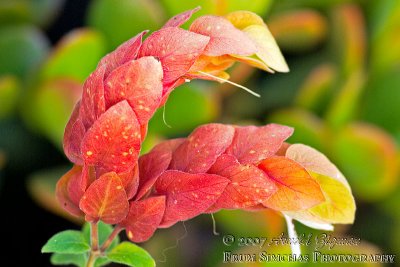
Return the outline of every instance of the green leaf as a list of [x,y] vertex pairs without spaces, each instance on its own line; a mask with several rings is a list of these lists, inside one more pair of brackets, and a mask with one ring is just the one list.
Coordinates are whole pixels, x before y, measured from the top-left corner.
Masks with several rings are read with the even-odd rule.
[[356,197],[362,199],[371,201],[385,197],[389,193],[396,188],[396,184],[399,178],[398,173],[399,163],[397,157],[396,145],[392,137],[382,130],[373,125],[365,124],[352,124],[342,130],[334,133],[336,138],[331,141],[331,151],[333,162],[337,163],[339,168],[347,178]]
[[13,74],[19,77],[25,77],[39,65],[47,53],[49,45],[47,38],[41,31],[31,26],[11,26],[0,28],[0,75],[5,73],[9,74]]
[[11,75],[0,76],[0,119],[2,119],[12,115],[16,108],[19,94],[20,94],[20,90],[21,88],[18,80],[15,76]]
[[87,19],[88,25],[100,31],[106,38],[108,42],[110,50],[115,48],[123,42],[127,40],[143,30],[155,30],[161,25],[164,20],[163,12],[158,5],[157,1],[137,0],[121,0],[117,1],[113,0],[98,0],[94,1],[91,1]]
[[0,25],[11,24],[16,24],[21,23],[41,25],[42,26],[49,23],[55,16],[65,0],[37,0],[33,1],[29,0],[15,0],[11,1],[0,1]]
[[314,112],[319,115],[325,111],[327,105],[331,100],[337,75],[337,71],[334,65],[328,63],[324,63],[314,68],[307,77],[300,88],[297,96],[295,100],[295,104],[308,110]]
[[293,11],[287,11],[271,18],[268,22],[268,26],[272,34],[275,38],[280,48],[285,51],[298,52],[310,51],[320,44],[325,39],[328,34],[328,25],[326,18],[316,11],[308,10],[297,10]]
[[400,65],[398,67],[390,71],[388,71],[379,75],[375,75],[368,81],[362,109],[362,118],[366,120],[382,127],[394,134],[398,135],[400,138],[400,123],[396,123],[400,121],[400,107],[399,103],[400,95]]
[[218,108],[218,103],[215,96],[215,91],[205,90],[200,89],[192,84],[190,85],[183,85],[172,92],[165,106],[165,121],[172,127],[168,127],[163,120],[163,112],[164,107],[159,108],[152,119],[150,120],[149,127],[149,133],[170,136],[175,136],[179,134],[184,134],[191,131],[198,125],[212,121],[217,116]]
[[364,67],[366,59],[366,43],[367,39],[366,26],[361,8],[357,5],[341,5],[333,9],[332,15],[333,29],[331,36],[333,43],[331,47],[332,49],[333,58],[341,67],[341,74],[345,77],[349,76],[355,71],[359,71]]
[[90,250],[90,246],[89,244],[80,231],[71,230],[67,230],[59,233],[50,238],[47,242],[42,248],[42,253],[49,253],[53,252],[58,253],[73,254],[77,254],[84,253]]
[[195,14],[195,17],[206,14],[225,15],[230,12],[238,10],[246,10],[254,12],[260,15],[265,14],[269,9],[273,1],[269,0],[254,0],[250,1],[244,0],[214,1],[192,0],[180,1],[170,0],[161,0],[161,2],[167,11],[169,16],[173,16],[177,14],[186,10],[192,9],[197,6],[201,6],[201,10]]
[[95,267],[99,267],[104,266],[110,263],[111,262],[108,258],[104,257],[101,257],[97,258],[95,263]]
[[83,218],[78,218],[70,214],[63,209],[59,204],[56,198],[55,192],[56,184],[60,177],[67,172],[71,168],[68,166],[63,166],[50,169],[42,170],[34,173],[29,176],[27,182],[27,188],[33,200],[39,205],[47,210],[52,212],[57,215],[61,216],[70,220],[78,224],[82,223]]
[[[112,226],[101,221],[99,221],[98,224],[99,244],[102,245],[112,232],[114,228]],[[84,235],[85,240],[89,243],[91,242],[90,233],[90,225],[89,223],[85,223],[82,229],[83,237]],[[116,246],[120,241],[119,236],[117,236],[112,243],[108,249],[109,250],[110,250]]]
[[317,117],[313,114],[305,110],[292,108],[294,109],[287,109],[276,112],[271,115],[268,119],[268,121],[282,124],[296,128],[293,134],[289,139],[288,142],[293,143],[301,143],[306,144],[315,148],[319,150],[324,150],[324,132],[326,131],[323,122]]
[[385,1],[372,1],[369,6],[369,14],[367,15],[370,19],[369,23],[371,23],[371,39],[372,45],[370,45],[371,55],[369,65],[373,72],[383,73],[392,68],[397,66],[400,59],[400,39],[398,33],[398,29],[400,25],[400,2],[396,0],[389,0]]
[[73,80],[61,79],[55,79],[44,83],[34,92],[34,96],[24,99],[29,102],[24,107],[25,119],[29,125],[38,130],[48,138],[57,146],[61,148],[64,130],[70,116],[73,108],[81,92],[81,84]]
[[83,82],[91,72],[95,69],[98,62],[105,53],[105,45],[103,37],[99,32],[89,29],[78,29],[80,30],[75,30],[64,36],[62,40],[57,44],[55,49],[45,63],[41,71],[41,78],[45,80],[56,78],[69,78],[81,82]]
[[155,262],[153,258],[149,255],[147,251],[136,245],[132,243],[128,242],[123,242],[117,246],[113,249],[107,254],[107,258],[113,262],[135,267],[150,267],[155,266]]
[[361,94],[364,88],[365,80],[365,75],[361,71],[352,73],[342,86],[338,94],[334,99],[334,101],[327,110],[326,117],[327,122],[335,129],[339,128],[346,124],[354,119],[358,110],[360,99]]
[[87,255],[85,254],[64,254],[54,253],[51,257],[51,259],[50,260],[53,265],[67,265],[72,264],[80,267],[84,267],[86,263],[87,259]]

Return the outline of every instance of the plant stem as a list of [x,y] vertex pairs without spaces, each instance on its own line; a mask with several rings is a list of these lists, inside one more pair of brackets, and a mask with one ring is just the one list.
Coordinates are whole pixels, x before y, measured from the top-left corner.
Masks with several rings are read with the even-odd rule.
[[91,249],[88,261],[86,265],[86,267],[93,267],[94,265],[96,260],[100,254],[99,250],[98,233],[98,223],[96,222],[91,222]]
[[100,249],[101,252],[103,252],[108,249],[108,248],[111,244],[117,235],[121,232],[123,228],[118,225],[115,227],[113,231],[106,240],[103,244]]
[[291,242],[290,244],[292,252],[292,255],[300,256],[301,255],[300,242],[298,242],[298,237],[294,227],[294,225],[291,218],[288,216],[284,214],[284,218],[285,218],[287,225],[289,238],[294,242]]
[[88,261],[86,265],[86,267],[93,267],[95,263],[98,256],[98,251],[91,251],[89,257]]
[[91,225],[91,243],[92,251],[97,251],[99,246],[98,241],[98,223],[96,222],[92,222]]

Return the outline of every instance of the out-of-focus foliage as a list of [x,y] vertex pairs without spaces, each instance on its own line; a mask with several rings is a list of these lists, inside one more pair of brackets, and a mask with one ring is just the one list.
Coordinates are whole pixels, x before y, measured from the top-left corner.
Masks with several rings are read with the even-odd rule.
[[[48,162],[48,150],[62,158],[61,146],[64,127],[81,92],[83,81],[96,66],[101,57],[124,41],[143,30],[153,30],[161,26],[168,17],[200,5],[202,9],[197,15],[208,13],[222,15],[234,10],[250,10],[261,15],[282,49],[290,69],[290,73],[269,75],[236,65],[231,74],[232,79],[260,93],[262,98],[256,98],[225,84],[193,81],[175,90],[164,108],[159,109],[151,121],[148,134],[142,152],[148,151],[155,143],[167,138],[184,136],[200,124],[215,121],[240,124],[273,122],[295,126],[295,132],[289,141],[307,144],[323,152],[341,169],[349,181],[359,208],[354,225],[350,228],[337,228],[335,235],[358,235],[364,243],[361,247],[350,247],[344,253],[400,253],[400,214],[399,210],[400,149],[400,1],[394,0],[377,1],[369,0],[257,0],[253,1],[237,0],[184,1],[166,0],[90,0],[80,28],[73,29],[51,45],[46,31],[57,18],[57,12],[65,1],[61,0],[0,0],[0,180],[0,187],[5,180],[29,178],[28,189],[38,204],[59,214],[59,209],[51,205],[55,180],[58,174]],[[176,249],[166,251],[167,263],[160,262],[157,266],[217,266],[221,264],[222,251],[226,249],[219,237],[212,237],[210,219],[203,217],[188,223],[188,238],[181,241]],[[278,236],[283,230],[284,220],[272,212],[254,213],[223,211],[215,215],[218,231],[240,235]],[[178,226],[158,233],[144,245],[156,259],[162,259],[165,248],[175,244],[177,238],[185,234]],[[210,242],[200,248],[208,247],[203,254],[196,253],[204,242]],[[198,233],[198,225],[204,226],[206,232]],[[299,228],[305,232],[319,233],[307,228]],[[46,165],[50,170],[36,170]],[[365,223],[373,217],[374,223]],[[66,159],[60,165],[69,164]],[[273,248],[285,251],[289,248]]]
[[37,25],[45,25],[51,22],[64,2],[64,0],[37,0],[33,1],[29,0],[2,0],[0,3],[0,25],[13,24],[25,23],[29,23]]

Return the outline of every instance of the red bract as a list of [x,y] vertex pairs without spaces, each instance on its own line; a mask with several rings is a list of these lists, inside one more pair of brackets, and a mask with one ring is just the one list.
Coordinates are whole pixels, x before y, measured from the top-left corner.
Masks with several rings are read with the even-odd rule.
[[151,152],[147,154],[142,156],[139,160],[140,178],[140,190],[135,198],[139,199],[142,198],[152,187],[156,181],[159,176],[168,168],[172,159],[172,154],[175,150],[185,139],[175,139],[164,142],[154,147]]
[[179,221],[187,220],[196,216],[204,212],[219,198],[229,181],[225,178],[221,176],[208,174],[194,174],[177,171],[166,171],[160,176],[155,186],[156,193],[160,195],[166,195],[166,207],[163,219],[159,227],[168,227]]
[[133,111],[126,101],[122,101],[110,108],[96,120],[92,127],[87,132],[81,144],[81,149],[85,165],[92,166],[96,168],[97,173],[101,174],[110,171],[114,171],[118,173],[127,171],[134,167],[140,150],[141,138],[139,124]]
[[183,171],[190,173],[205,173],[225,150],[231,144],[234,134],[234,127],[220,124],[210,124],[198,128],[175,150],[171,161],[170,168],[173,169]]
[[210,39],[209,37],[198,34],[175,27],[167,27],[155,32],[145,40],[142,47],[139,55],[140,57],[147,56],[154,56],[160,59],[164,72],[164,78],[163,80],[164,84],[170,84],[186,74],[190,68],[206,47]]
[[276,153],[282,145],[285,140],[293,134],[293,128],[276,124],[270,124],[262,127],[251,126],[241,127],[237,127],[235,131],[235,136],[232,143],[226,153],[234,155],[240,163],[246,164],[247,163],[256,163]]
[[79,166],[75,166],[63,176],[57,183],[56,188],[56,195],[62,207],[66,210],[73,215],[77,216],[81,216],[84,214],[79,208],[79,202],[84,192],[81,188],[80,183],[82,168]]
[[199,10],[200,10],[200,7],[199,7],[194,8],[194,9],[186,11],[175,16],[168,20],[163,27],[163,28],[170,27],[178,27],[180,26],[189,20],[193,14]]
[[[153,115],[159,105],[162,95],[163,88],[162,83],[163,74],[160,62],[153,57],[144,57],[137,60],[130,61],[117,68],[109,75],[105,81],[105,97],[108,108],[123,100],[127,100],[129,104],[135,113],[136,117],[141,125],[145,125]],[[146,74],[151,69],[151,75]]]
[[127,62],[136,59],[140,48],[142,44],[142,37],[149,31],[144,31],[127,41],[121,45],[113,52],[107,55],[100,61],[99,66],[105,66],[105,76],[108,76],[110,72]]
[[143,242],[150,238],[153,234],[159,225],[163,217],[165,210],[165,196],[158,196],[149,198],[139,201],[131,201],[128,215],[124,221],[118,224],[126,229],[127,235],[130,240],[134,242]]
[[64,151],[69,160],[74,163],[79,165],[83,165],[83,161],[81,153],[81,143],[85,133],[85,128],[80,117],[80,101],[75,106],[69,121],[66,127],[63,141],[63,145]]
[[253,165],[241,165],[234,156],[225,154],[222,155],[208,172],[222,176],[227,177],[230,181],[220,198],[216,202],[212,210],[214,212],[220,209],[247,208],[261,203],[269,198],[277,189],[274,183],[268,179],[264,172]]
[[[228,78],[226,71],[237,59],[253,65],[251,58],[259,52],[258,48],[265,50],[265,43],[260,43],[242,28],[240,21],[248,17],[234,15],[228,19],[214,16],[204,16],[199,18],[186,30],[179,28],[200,8],[196,8],[178,15],[168,21],[163,28],[153,33],[142,42],[143,37],[147,31],[140,33],[103,58],[97,67],[84,83],[82,98],[75,108],[65,130],[64,149],[66,155],[76,165],[57,184],[57,197],[66,210],[75,215],[86,215],[86,220],[94,222],[100,220],[112,224],[118,223],[127,229],[129,238],[138,243],[149,238],[157,227],[167,227],[179,221],[189,219],[203,212],[215,211],[221,208],[247,208],[264,202],[276,193],[277,187],[267,174],[256,166],[259,162],[274,155],[292,132],[291,128],[278,125],[270,125],[263,127],[241,127],[217,124],[206,125],[195,130],[188,138],[168,141],[157,146],[149,153],[138,160],[142,142],[147,134],[148,122],[158,107],[163,105],[174,88],[191,79],[216,79],[212,75]],[[265,69],[269,63],[257,58],[258,65]],[[128,212],[128,200],[131,205]]]
[[233,54],[247,56],[257,53],[257,49],[252,41],[242,32],[234,27],[227,19],[216,16],[202,16],[194,21],[190,27],[190,31],[192,31],[211,38],[204,51],[204,55],[209,56],[220,56],[229,54]]

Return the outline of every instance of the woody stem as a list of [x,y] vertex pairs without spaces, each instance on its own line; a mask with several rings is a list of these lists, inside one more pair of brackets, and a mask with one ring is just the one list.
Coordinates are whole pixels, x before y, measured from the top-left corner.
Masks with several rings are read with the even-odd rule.
[[121,226],[117,225],[109,236],[106,240],[102,245],[100,249],[101,252],[103,252],[108,249],[108,248],[112,243],[116,236],[121,232],[123,228]]

